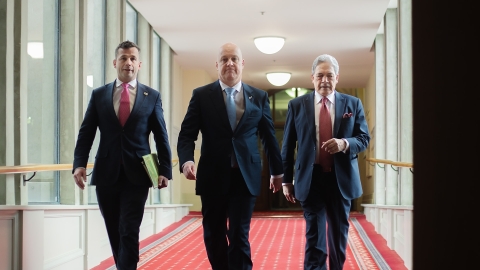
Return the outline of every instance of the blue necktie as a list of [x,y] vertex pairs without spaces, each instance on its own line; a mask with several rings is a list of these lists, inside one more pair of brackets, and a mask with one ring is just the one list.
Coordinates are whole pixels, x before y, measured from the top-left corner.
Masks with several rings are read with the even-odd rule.
[[234,130],[236,125],[236,107],[234,99],[235,88],[225,88],[226,96],[226,105],[228,118],[231,126],[232,130]]

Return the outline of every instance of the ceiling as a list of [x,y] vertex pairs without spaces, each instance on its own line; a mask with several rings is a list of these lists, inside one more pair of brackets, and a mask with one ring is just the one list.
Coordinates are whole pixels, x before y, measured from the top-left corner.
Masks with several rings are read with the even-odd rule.
[[[376,35],[383,27],[382,21],[387,7],[396,7],[396,0],[242,0],[129,0],[130,4],[151,24],[154,29],[170,46],[175,53],[175,59],[182,69],[202,69],[207,71],[213,79],[218,79],[215,64],[220,46],[230,41],[238,45],[242,51],[245,62],[242,81],[265,90],[296,87],[313,88],[310,78],[312,61],[319,55],[325,53],[333,55],[338,61],[340,66],[338,88],[361,88],[366,86],[374,65],[374,54],[371,49]],[[264,54],[256,49],[253,39],[259,36],[280,36],[286,38],[285,44],[279,52],[270,55]],[[273,71],[291,72],[293,77],[286,85],[279,87],[271,85],[267,80],[265,74]]]

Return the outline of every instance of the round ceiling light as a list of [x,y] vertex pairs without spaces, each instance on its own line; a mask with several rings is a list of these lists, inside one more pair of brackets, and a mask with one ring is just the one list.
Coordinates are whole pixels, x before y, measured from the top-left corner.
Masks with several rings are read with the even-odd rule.
[[291,77],[291,73],[281,72],[274,72],[270,73],[267,73],[266,75],[267,79],[272,85],[277,86],[282,86],[284,85],[289,81]]
[[283,46],[285,42],[285,38],[279,37],[258,37],[254,39],[254,42],[258,50],[259,50],[263,53],[268,54],[273,54],[279,51]]

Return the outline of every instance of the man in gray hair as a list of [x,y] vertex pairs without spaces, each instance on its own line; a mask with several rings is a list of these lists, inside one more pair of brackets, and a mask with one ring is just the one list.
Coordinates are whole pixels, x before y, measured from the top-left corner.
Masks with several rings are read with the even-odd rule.
[[[367,148],[370,137],[361,100],[355,97],[340,93],[335,90],[339,77],[339,65],[335,58],[326,54],[317,57],[313,63],[311,79],[315,89],[313,93],[295,98],[289,102],[284,132],[282,151],[282,158],[284,170],[283,191],[288,201],[294,203],[298,200],[303,210],[306,223],[306,241],[304,265],[304,270],[327,269],[327,256],[330,270],[342,270],[346,257],[346,249],[349,224],[348,219],[352,200],[361,196],[362,192],[358,164],[358,154]],[[295,161],[295,151],[297,155]]]

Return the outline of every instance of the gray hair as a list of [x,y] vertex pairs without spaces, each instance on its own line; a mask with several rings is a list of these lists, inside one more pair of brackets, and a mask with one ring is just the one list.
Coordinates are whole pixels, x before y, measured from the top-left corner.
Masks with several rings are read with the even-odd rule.
[[332,64],[335,74],[338,75],[339,73],[339,65],[337,61],[333,56],[326,54],[322,54],[315,59],[312,66],[312,75],[314,75],[316,67],[320,64],[324,62],[328,62],[331,64]]

